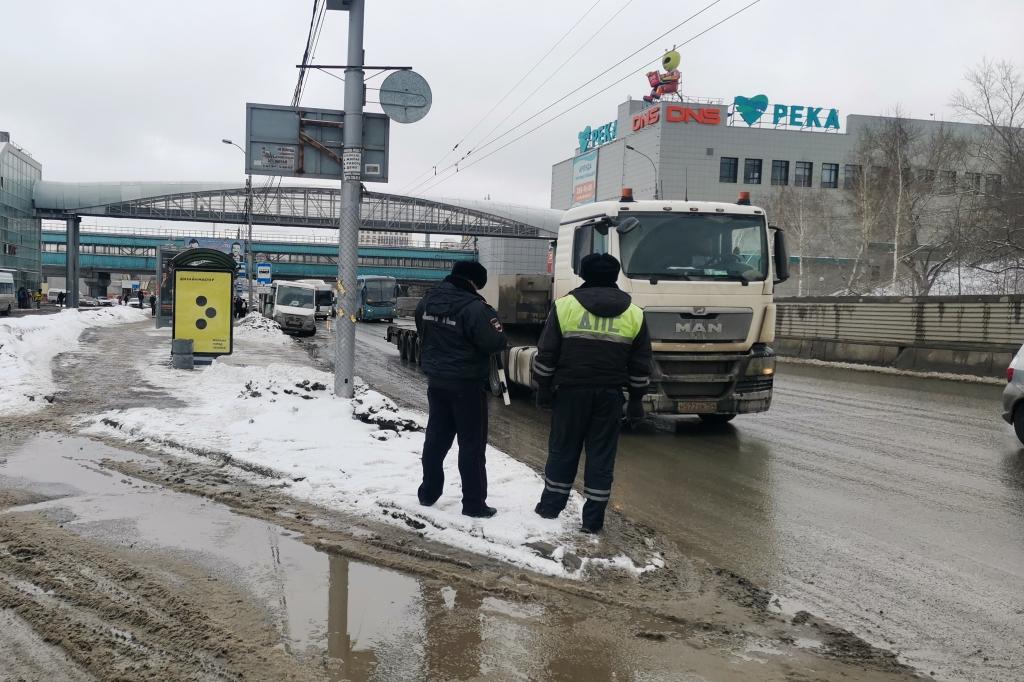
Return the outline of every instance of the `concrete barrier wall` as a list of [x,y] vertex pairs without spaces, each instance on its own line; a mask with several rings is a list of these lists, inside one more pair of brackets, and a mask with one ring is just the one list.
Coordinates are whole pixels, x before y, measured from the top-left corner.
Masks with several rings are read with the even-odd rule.
[[781,355],[886,366],[923,371],[937,371],[992,376],[1000,376],[1024,340],[1024,296],[977,296],[912,298],[894,297],[846,297],[778,299],[776,348]]

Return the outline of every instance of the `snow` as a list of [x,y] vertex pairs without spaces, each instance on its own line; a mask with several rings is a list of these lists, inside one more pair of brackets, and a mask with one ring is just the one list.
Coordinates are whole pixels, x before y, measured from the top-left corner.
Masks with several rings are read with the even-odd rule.
[[909,377],[994,385],[1003,385],[1007,382],[1001,378],[974,375],[939,372],[926,372],[902,369],[891,367],[854,363],[826,361],[807,358],[785,357],[779,357],[777,362],[784,363],[810,365],[831,368],[870,372]]
[[78,336],[88,327],[107,326],[147,319],[147,315],[138,309],[124,306],[88,310],[67,309],[55,314],[26,316],[0,319],[0,412],[7,414],[25,414],[42,408],[56,389],[51,372],[51,362],[56,355],[78,348]]
[[[230,360],[191,372],[171,370],[164,355],[139,358],[148,380],[185,402],[185,408],[142,407],[106,412],[86,419],[84,432],[143,442],[176,455],[190,457],[189,452],[226,454],[244,470],[261,474],[247,476],[248,480],[279,488],[300,499],[394,525],[435,541],[475,552],[549,575],[578,577],[592,568],[610,568],[634,575],[664,565],[659,555],[639,567],[626,557],[583,558],[580,570],[568,569],[559,559],[589,539],[578,531],[582,500],[575,492],[560,519],[544,520],[532,512],[543,488],[542,479],[527,466],[495,448],[487,447],[488,501],[499,513],[488,520],[461,516],[461,497],[456,450],[445,459],[446,490],[434,507],[421,507],[415,494],[421,479],[424,415],[398,408],[392,400],[357,381],[354,400],[335,398],[332,375],[301,364],[237,365],[246,349],[238,348]],[[547,541],[558,549],[546,557],[525,544]],[[277,342],[270,337],[259,344],[271,347]]]
[[282,333],[278,323],[256,311],[249,313],[236,323],[233,334],[236,341],[249,341],[257,343],[267,343],[275,345],[288,345],[293,343],[292,339]]
[[[987,262],[978,267],[963,266],[958,269],[954,264],[940,274],[927,294],[933,296],[982,295],[1003,295],[1024,293],[1024,275],[1017,260]],[[892,283],[877,287],[866,293],[867,296],[914,296],[913,283],[909,277],[897,281],[894,287]]]

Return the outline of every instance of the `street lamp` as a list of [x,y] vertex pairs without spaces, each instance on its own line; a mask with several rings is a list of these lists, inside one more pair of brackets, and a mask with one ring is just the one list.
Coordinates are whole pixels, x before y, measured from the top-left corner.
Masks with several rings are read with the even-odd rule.
[[[248,295],[248,303],[247,310],[252,312],[254,303],[253,294],[253,277],[254,271],[252,253],[252,206],[253,202],[252,187],[252,178],[251,174],[247,174],[246,185],[246,215],[247,227],[246,250],[246,272]],[[236,147],[241,152],[245,155],[245,150],[240,146],[229,139],[222,139],[222,143]]]
[[651,163],[654,174],[654,199],[659,200],[659,183],[657,166],[651,157],[632,146],[626,143],[625,148],[638,154],[644,157]]

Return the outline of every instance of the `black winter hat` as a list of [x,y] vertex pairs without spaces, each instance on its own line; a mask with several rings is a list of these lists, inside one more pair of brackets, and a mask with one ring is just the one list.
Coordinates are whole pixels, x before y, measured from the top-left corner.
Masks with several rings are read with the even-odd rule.
[[608,254],[590,254],[582,259],[580,266],[580,274],[584,281],[589,284],[603,286],[612,286],[616,283],[620,270],[620,263],[615,257]]
[[486,284],[487,280],[487,271],[485,267],[479,263],[474,261],[456,261],[452,268],[451,273],[452,276],[459,277],[472,282],[478,290],[483,288]]

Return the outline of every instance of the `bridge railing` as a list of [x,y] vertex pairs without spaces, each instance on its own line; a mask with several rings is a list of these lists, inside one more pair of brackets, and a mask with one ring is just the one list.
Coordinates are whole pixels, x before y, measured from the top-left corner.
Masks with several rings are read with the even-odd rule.
[[[191,229],[171,227],[107,225],[91,225],[83,223],[79,230],[84,234],[102,234],[144,237],[154,239],[186,239],[192,237],[214,239],[234,239],[244,238],[244,231],[235,226],[218,229],[199,225]],[[370,246],[474,250],[473,240],[466,241],[449,237],[442,239],[435,236],[428,240],[425,236],[402,233],[376,232],[361,232],[359,246]],[[253,242],[262,242],[337,245],[337,238],[331,234],[312,234],[296,232],[272,232],[254,227]],[[43,232],[65,233],[66,227],[64,222],[43,220]]]

